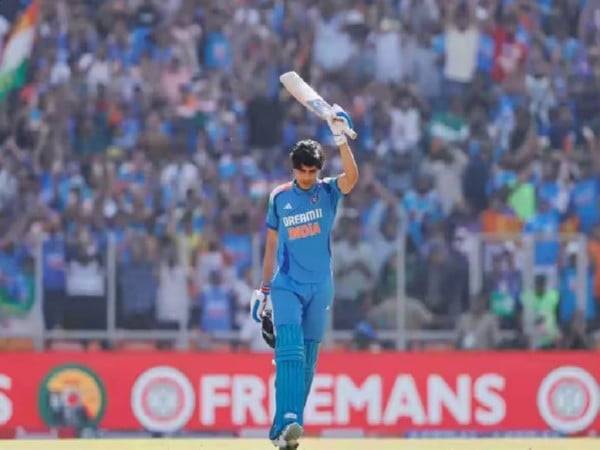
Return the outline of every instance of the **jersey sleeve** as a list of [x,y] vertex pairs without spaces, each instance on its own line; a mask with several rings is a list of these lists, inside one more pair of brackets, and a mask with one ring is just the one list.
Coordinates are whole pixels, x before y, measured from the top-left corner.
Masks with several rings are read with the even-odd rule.
[[330,189],[333,198],[333,202],[336,207],[339,201],[344,195],[340,189],[338,184],[338,180],[339,176],[334,177],[328,177],[323,179],[323,181]]
[[276,194],[272,193],[269,198],[268,206],[267,210],[266,223],[267,227],[271,229],[277,230],[279,225],[279,217],[276,208],[275,195]]

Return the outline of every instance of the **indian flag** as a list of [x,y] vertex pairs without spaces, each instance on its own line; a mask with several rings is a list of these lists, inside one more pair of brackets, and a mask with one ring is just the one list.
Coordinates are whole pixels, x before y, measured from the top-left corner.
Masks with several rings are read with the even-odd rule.
[[37,22],[39,9],[38,3],[34,0],[16,21],[11,30],[2,53],[0,64],[0,100],[4,99],[11,90],[20,88],[25,82],[28,63],[34,42],[35,32],[35,26]]

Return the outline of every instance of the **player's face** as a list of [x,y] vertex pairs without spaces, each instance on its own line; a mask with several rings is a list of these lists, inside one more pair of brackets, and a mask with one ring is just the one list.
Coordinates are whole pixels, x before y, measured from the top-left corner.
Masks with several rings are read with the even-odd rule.
[[320,170],[316,167],[303,165],[298,169],[293,169],[294,177],[298,184],[302,189],[310,189],[316,182]]

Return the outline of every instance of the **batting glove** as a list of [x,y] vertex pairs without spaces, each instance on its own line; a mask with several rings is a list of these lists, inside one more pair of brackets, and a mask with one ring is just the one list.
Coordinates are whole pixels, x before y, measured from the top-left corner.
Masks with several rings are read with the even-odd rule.
[[263,314],[267,305],[268,299],[270,292],[270,285],[262,285],[260,289],[254,290],[252,295],[250,304],[251,308],[251,316],[254,321],[261,324]]
[[349,114],[341,108],[338,104],[333,104],[333,110],[335,111],[336,115],[327,121],[330,129],[333,135],[335,144],[339,146],[347,143],[346,135],[350,133],[353,128],[353,123],[351,118]]

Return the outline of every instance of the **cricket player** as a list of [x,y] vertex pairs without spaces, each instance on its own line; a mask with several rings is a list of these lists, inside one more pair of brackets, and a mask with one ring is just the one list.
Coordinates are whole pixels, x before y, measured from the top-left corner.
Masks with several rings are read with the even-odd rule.
[[[270,195],[266,223],[268,227],[261,288],[254,291],[251,304],[253,317],[256,322],[270,321],[269,296],[271,301],[274,330],[276,375],[276,411],[269,438],[278,449],[294,450],[298,448],[298,441],[303,433],[303,412],[310,389],[319,351],[334,294],[332,262],[331,237],[335,217],[340,199],[352,190],[358,179],[358,168],[345,135],[353,128],[350,116],[335,104],[336,116],[328,122],[341,156],[343,173],[335,177],[320,179],[319,174],[325,161],[321,145],[313,140],[301,140],[294,145],[290,153],[293,170],[293,181],[276,187]],[[277,257],[277,269],[274,274],[275,253]]]

